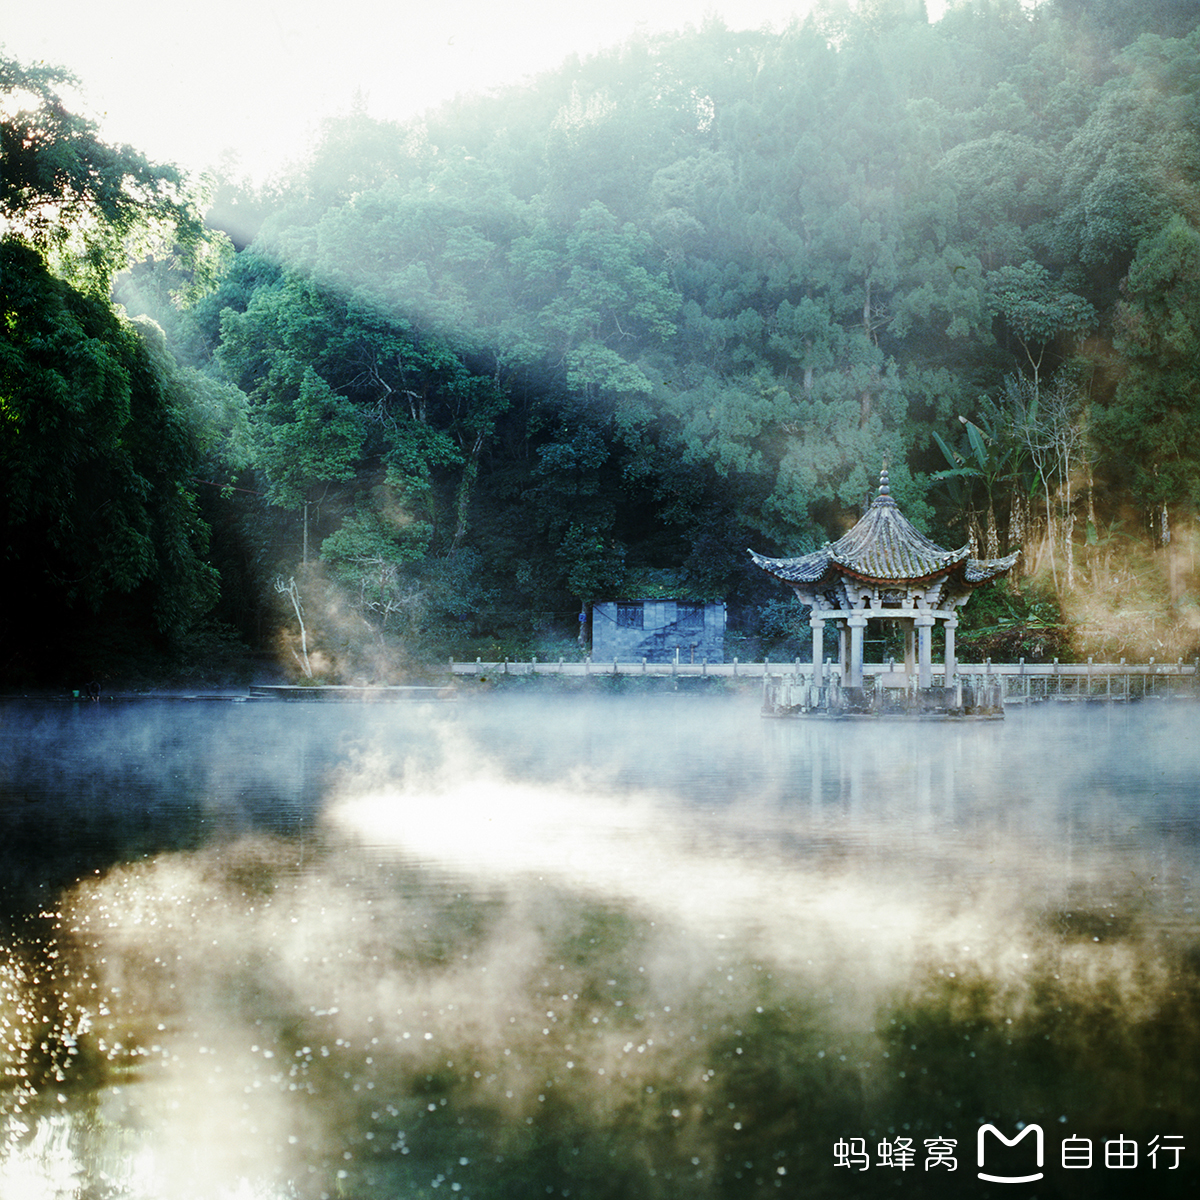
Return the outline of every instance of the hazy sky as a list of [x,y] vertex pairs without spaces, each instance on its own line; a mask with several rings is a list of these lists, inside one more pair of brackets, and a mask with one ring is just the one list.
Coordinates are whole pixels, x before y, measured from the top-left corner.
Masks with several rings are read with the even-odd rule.
[[584,55],[625,40],[636,30],[682,29],[714,12],[731,28],[784,27],[794,14],[807,12],[814,0],[608,0],[586,5],[533,0],[212,0],[194,6],[174,0],[0,0],[0,40],[7,54],[24,62],[44,61],[70,68],[83,82],[83,110],[99,121],[107,139],[133,144],[152,158],[197,169],[214,163],[227,147],[240,152],[243,170],[260,178],[302,152],[322,117],[347,111],[358,91],[375,117],[407,117],[461,92],[483,90],[552,68],[574,51]]

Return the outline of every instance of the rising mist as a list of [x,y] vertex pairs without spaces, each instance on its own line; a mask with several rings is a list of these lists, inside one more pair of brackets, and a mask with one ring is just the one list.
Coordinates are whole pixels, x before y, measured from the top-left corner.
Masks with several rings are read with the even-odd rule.
[[[479,1197],[542,1189],[582,1196],[868,1195],[891,1187],[886,1170],[851,1174],[834,1166],[833,1145],[841,1138],[954,1137],[969,1175],[978,1124],[1038,1121],[1053,1138],[1188,1135],[1195,1131],[1196,981],[1190,712],[1163,703],[1085,711],[1060,705],[983,723],[893,725],[762,721],[747,701],[668,694],[652,699],[495,697],[459,705],[144,705],[106,712],[102,739],[90,708],[7,723],[6,736],[32,751],[4,786],[5,813],[43,809],[44,872],[63,884],[44,900],[28,880],[5,947],[5,1108],[9,1133],[0,1179],[43,1178],[67,1194],[106,1173],[122,1195],[146,1197],[393,1195],[438,1190]],[[87,811],[93,867],[71,879],[52,830]],[[922,1177],[922,1194],[958,1194],[956,1177]],[[88,778],[93,788],[59,812],[46,806]],[[1071,1176],[1054,1172],[1046,1195],[1071,1195]],[[1194,1178],[1185,1155],[1182,1171],[1154,1177],[1154,1187]],[[53,793],[37,780],[56,749]],[[1088,1181],[1117,1196],[1124,1175]],[[123,771],[103,775],[119,745]]]

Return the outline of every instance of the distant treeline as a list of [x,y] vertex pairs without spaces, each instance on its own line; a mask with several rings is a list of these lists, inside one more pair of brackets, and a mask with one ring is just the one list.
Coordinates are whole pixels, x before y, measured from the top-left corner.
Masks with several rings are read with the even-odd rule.
[[[158,621],[175,654],[197,654],[231,636],[263,649],[284,629],[288,661],[315,672],[388,673],[404,658],[556,656],[575,639],[581,605],[594,598],[669,594],[729,601],[734,654],[785,653],[808,644],[802,610],[748,564],[747,545],[774,555],[809,551],[856,520],[885,460],[893,493],[910,517],[948,547],[971,540],[982,558],[1022,549],[1018,577],[966,609],[992,654],[1192,652],[1193,531],[1200,491],[1200,1],[959,2],[932,25],[919,1],[825,6],[781,33],[730,31],[714,21],[680,34],[641,38],[518,87],[462,100],[403,125],[356,111],[329,121],[307,160],[265,187],[221,177],[209,199],[208,237],[155,253],[118,278],[115,300],[161,325],[166,345],[142,335],[192,440],[173,477],[209,541],[195,550],[220,583],[193,578],[177,623]],[[125,583],[114,577],[89,613],[111,608]],[[47,569],[23,541],[17,551],[29,569]]]

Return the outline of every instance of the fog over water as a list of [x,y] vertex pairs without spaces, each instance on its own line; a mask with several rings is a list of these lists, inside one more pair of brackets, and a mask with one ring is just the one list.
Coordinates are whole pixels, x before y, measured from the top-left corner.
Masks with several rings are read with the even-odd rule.
[[[896,723],[762,720],[755,696],[662,692],[651,695],[493,693],[452,703],[364,705],[142,701],[93,705],[0,704],[0,1197],[582,1197],[1193,1194],[1200,1151],[1196,1117],[1200,1062],[1196,710],[1189,702],[1013,709],[1003,722]],[[978,1179],[977,1130],[990,1122],[1011,1138],[1028,1122],[1044,1131],[1044,1178],[1016,1188]],[[1092,1165],[1063,1167],[1064,1139],[1090,1139]],[[907,1170],[880,1161],[905,1138],[917,1154]],[[930,1140],[953,1140],[954,1169],[930,1157]]]

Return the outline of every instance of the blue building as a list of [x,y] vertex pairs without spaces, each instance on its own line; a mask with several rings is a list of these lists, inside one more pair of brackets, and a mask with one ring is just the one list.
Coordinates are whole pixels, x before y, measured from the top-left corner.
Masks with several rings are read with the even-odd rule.
[[644,598],[640,599],[594,601],[591,606],[592,654],[593,661],[652,662],[673,662],[678,651],[679,662],[723,663],[726,616],[725,602]]

